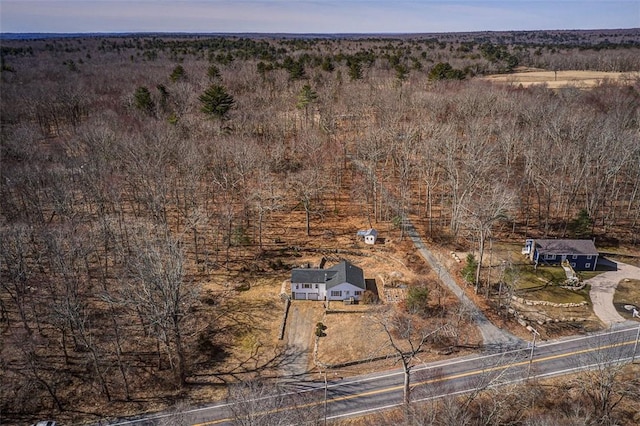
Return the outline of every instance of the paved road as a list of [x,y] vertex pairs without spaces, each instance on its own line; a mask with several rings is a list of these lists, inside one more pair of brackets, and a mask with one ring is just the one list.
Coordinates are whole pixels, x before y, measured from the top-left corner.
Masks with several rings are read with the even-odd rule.
[[[619,325],[619,329],[607,332],[546,342],[537,345],[531,358],[531,348],[525,348],[487,355],[467,357],[415,366],[412,373],[412,401],[419,401],[456,395],[474,390],[524,381],[529,377],[546,377],[570,373],[604,365],[613,365],[630,362],[636,349],[640,322],[629,322]],[[234,405],[224,402],[212,406],[184,412],[179,415],[180,424],[205,425],[231,424],[232,409],[241,406],[258,408],[251,413],[254,419],[267,416],[284,416],[288,419],[294,419],[302,414],[323,418],[325,414],[325,383],[321,380],[289,384],[289,393],[260,398]],[[400,369],[326,383],[326,418],[330,420],[365,414],[398,406],[402,403],[403,375]],[[121,426],[171,424],[173,418],[168,415],[145,418],[112,424]]]
[[609,326],[626,321],[617,311],[613,304],[613,296],[618,283],[624,279],[633,279],[640,280],[640,268],[620,262],[613,262],[617,265],[617,270],[602,273],[593,278],[584,281],[591,285],[590,294],[594,312],[605,325]]
[[442,265],[437,258],[427,247],[411,222],[407,220],[405,222],[408,235],[411,239],[422,256],[426,260],[433,270],[437,271],[443,283],[452,291],[471,313],[482,335],[485,347],[492,348],[514,348],[519,346],[522,342],[520,339],[508,332],[497,327],[489,321],[481,311],[468,297],[449,273],[447,268]]

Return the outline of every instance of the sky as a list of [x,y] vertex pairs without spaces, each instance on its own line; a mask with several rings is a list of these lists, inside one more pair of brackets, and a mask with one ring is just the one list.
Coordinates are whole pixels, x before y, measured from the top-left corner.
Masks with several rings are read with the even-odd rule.
[[640,28],[640,0],[386,0],[108,0],[0,0],[0,32],[7,33],[43,32],[64,33],[115,32],[294,33],[418,33],[443,32],[578,29]]

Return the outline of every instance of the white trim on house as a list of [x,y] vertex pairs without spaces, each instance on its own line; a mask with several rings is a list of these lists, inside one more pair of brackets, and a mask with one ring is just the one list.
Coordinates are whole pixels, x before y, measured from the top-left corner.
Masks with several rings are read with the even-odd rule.
[[[302,287],[306,284],[296,283],[291,283],[292,294],[292,298],[296,300],[324,300],[326,293],[326,284],[316,284],[317,288],[306,288]],[[314,299],[311,295],[316,295]],[[314,285],[310,286],[314,287]]]
[[292,270],[291,283],[291,294],[293,299],[298,300],[360,300],[363,294],[366,289],[366,285],[362,269],[344,261],[339,264],[327,269],[313,268],[299,268]]
[[[355,300],[359,300],[361,295],[356,294],[357,291],[362,291],[362,289],[347,282],[331,287],[327,300],[345,300],[350,298],[354,298]],[[333,296],[334,292],[339,292],[340,294]]]

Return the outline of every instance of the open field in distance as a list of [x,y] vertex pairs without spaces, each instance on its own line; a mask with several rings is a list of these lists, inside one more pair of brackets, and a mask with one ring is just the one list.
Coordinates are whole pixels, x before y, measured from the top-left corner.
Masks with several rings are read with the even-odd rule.
[[590,88],[603,84],[605,82],[612,82],[624,84],[628,84],[632,80],[640,78],[640,72],[615,72],[595,71],[563,70],[555,72],[553,71],[531,69],[533,70],[522,70],[514,73],[506,74],[496,74],[479,77],[479,79],[493,82],[510,84],[518,86],[529,87],[535,85],[544,85],[549,88],[553,89],[565,87]]

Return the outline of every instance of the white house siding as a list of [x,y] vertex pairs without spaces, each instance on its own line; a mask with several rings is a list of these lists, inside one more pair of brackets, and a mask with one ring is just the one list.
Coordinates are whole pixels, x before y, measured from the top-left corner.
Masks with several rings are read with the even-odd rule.
[[291,283],[293,299],[298,300],[323,300],[325,293],[325,284],[318,284],[318,288],[315,288],[315,284],[311,284],[311,288],[304,288],[304,284],[300,283],[296,284]]
[[[356,300],[360,300],[365,289],[360,288],[349,283],[345,282],[338,285],[334,286],[327,291],[327,300],[344,300],[348,299],[352,297]],[[335,292],[341,292],[338,296]],[[361,292],[357,295],[356,292]]]
[[371,245],[375,244],[378,234],[376,230],[372,228],[371,228],[364,233],[364,242]]

